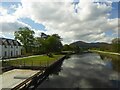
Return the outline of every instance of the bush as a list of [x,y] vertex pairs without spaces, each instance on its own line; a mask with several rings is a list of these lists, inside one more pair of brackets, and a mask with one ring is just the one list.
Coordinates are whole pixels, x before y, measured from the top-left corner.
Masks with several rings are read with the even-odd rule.
[[53,54],[52,53],[48,53],[47,55],[48,57],[52,57],[53,59]]

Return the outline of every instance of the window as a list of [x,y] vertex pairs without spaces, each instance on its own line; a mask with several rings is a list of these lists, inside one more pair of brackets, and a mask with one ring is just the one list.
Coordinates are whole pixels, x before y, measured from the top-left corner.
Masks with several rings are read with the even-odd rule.
[[5,51],[4,55],[5,53],[5,58],[7,56],[7,52]]
[[13,52],[11,50],[11,58],[13,56]]
[[5,45],[5,48],[7,48],[7,45]]
[[15,47],[18,48],[18,46]]
[[16,57],[18,55],[18,51],[16,51]]
[[13,48],[13,46],[10,47]]

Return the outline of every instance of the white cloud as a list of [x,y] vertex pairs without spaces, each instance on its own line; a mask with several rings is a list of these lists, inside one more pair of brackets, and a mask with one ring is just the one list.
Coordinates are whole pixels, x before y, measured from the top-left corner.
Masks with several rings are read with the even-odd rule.
[[[27,17],[33,20],[38,23],[42,23],[46,27],[47,31],[45,33],[49,34],[58,33],[63,39],[65,43],[74,41],[75,40],[84,40],[89,42],[98,41],[105,41],[109,42],[112,37],[108,37],[105,32],[111,30],[116,33],[118,29],[117,28],[118,26],[117,19],[109,19],[109,16],[108,11],[109,13],[112,7],[111,6],[107,6],[104,4],[102,5],[98,3],[98,4],[93,3],[89,0],[80,0],[80,2],[78,6],[78,13],[75,13],[74,9],[74,5],[69,2],[47,2],[49,3],[43,2],[34,2],[33,0],[29,0],[29,2],[26,0],[21,0],[22,6],[18,5],[20,6],[16,9],[16,11],[11,17],[11,20],[7,19],[10,17],[8,14],[7,17],[3,19],[3,21],[6,20],[7,22],[12,21],[16,22],[15,21],[19,18],[22,18]],[[36,32],[36,36],[38,36],[41,31],[37,30],[33,30]],[[14,27],[14,24],[13,25]]]
[[41,31],[40,30],[36,30],[32,28],[31,29],[31,25],[30,27],[29,25],[19,21],[14,21],[16,22],[3,22],[1,23],[0,21],[0,26],[2,24],[0,31],[0,35],[1,37],[14,38],[14,32],[19,30],[20,27],[27,27],[34,31],[35,32],[35,36],[40,36]]
[[8,10],[0,6],[0,15],[6,15],[8,11],[6,11]]
[[20,22],[16,21],[17,22],[0,22],[1,25],[2,23],[2,27],[0,31],[3,31],[1,32],[0,33],[2,33],[2,35],[3,37],[14,38],[14,32],[20,29],[18,28],[21,27],[29,26]]

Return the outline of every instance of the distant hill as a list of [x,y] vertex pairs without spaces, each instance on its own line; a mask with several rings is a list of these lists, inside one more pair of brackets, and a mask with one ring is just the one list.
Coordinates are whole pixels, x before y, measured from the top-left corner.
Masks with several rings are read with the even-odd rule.
[[110,46],[110,44],[103,42],[90,43],[85,42],[81,41],[77,41],[72,43],[69,45],[73,45],[78,46],[82,48],[98,48],[104,46]]

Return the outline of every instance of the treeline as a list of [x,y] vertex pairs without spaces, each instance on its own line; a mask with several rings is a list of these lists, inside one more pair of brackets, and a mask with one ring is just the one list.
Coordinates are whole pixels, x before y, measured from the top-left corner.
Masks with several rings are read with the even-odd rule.
[[66,51],[76,51],[74,52],[78,53],[89,50],[89,49],[94,50],[106,51],[120,53],[120,38],[115,38],[111,41],[112,43],[99,42],[95,43],[87,43],[82,41],[72,42],[74,43],[67,45],[69,44],[64,45],[63,50]]
[[116,38],[112,40],[112,51],[115,52],[120,53],[120,38]]
[[41,34],[39,37],[35,37],[34,34],[36,33],[32,30],[31,30],[27,27],[23,27],[18,29],[20,30],[18,31],[17,31],[14,33],[15,39],[20,41],[22,44],[23,48],[22,53],[25,54],[37,54],[52,53],[61,52],[63,45],[61,42],[62,39],[61,38],[58,34],[46,35],[48,34],[42,33]]
[[81,53],[86,50],[88,50],[83,48],[82,48],[76,45],[70,45],[66,44],[64,45],[62,50],[65,51],[72,51],[76,53]]
[[94,49],[104,51],[108,51],[113,52],[120,53],[120,38],[115,38],[111,41],[112,43],[111,44],[103,45],[102,45],[98,48],[91,48]]
[[83,53],[81,52],[85,51],[89,49],[92,49],[104,51],[108,51],[120,53],[120,38],[117,38],[113,39],[111,44],[105,44],[97,43],[97,49],[96,46],[95,48],[96,44],[94,45],[93,43],[92,48],[90,45],[92,44],[87,44],[83,42],[82,42],[79,44],[69,44],[69,45],[67,44],[63,45],[61,41],[62,41],[62,38],[57,34],[48,35],[44,33],[40,33],[42,34],[38,37],[36,37],[34,36],[35,32],[32,30],[31,30],[27,27],[21,27],[23,28],[19,28],[19,30],[14,33],[15,39],[20,41],[22,44],[23,48],[22,53],[25,54],[43,54],[56,53],[60,53],[62,51],[74,51],[76,53]]

